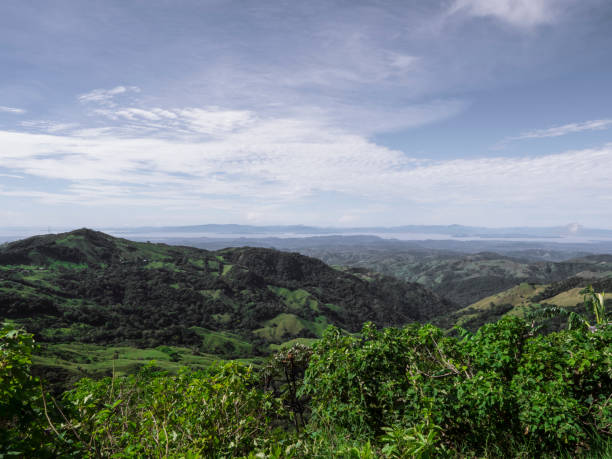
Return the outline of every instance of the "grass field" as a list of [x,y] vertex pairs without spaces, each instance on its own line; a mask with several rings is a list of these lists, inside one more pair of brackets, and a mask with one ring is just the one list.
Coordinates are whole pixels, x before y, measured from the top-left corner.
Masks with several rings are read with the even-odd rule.
[[[150,364],[157,368],[172,373],[176,373],[182,368],[188,368],[194,370],[205,369],[216,363],[221,363],[228,360],[209,353],[195,353],[192,349],[174,346],[161,346],[150,349],[142,349],[126,346],[100,346],[92,344],[72,343],[68,344],[47,344],[33,356],[33,363],[35,367],[44,367],[45,371],[59,370],[71,374],[77,379],[84,376],[95,377],[109,376],[113,374],[118,376],[133,373],[144,366]],[[242,358],[235,360],[248,364],[258,366],[264,363],[262,358]]]
[[187,366],[194,369],[207,367],[220,358],[210,354],[195,355],[191,349],[171,346],[163,346],[153,349],[141,349],[125,346],[100,346],[92,344],[76,343],[67,343],[65,344],[46,344],[33,359],[34,364],[49,367],[58,367],[73,372],[97,375],[106,374],[114,370],[116,374],[125,374],[130,373],[149,362],[154,361],[156,366],[175,373],[179,368]]
[[315,336],[320,337],[326,328],[330,325],[325,316],[319,316],[313,321],[302,319],[295,315],[283,313],[265,322],[263,327],[254,331],[254,333],[263,338],[273,341],[281,341],[294,338],[306,330]]
[[464,310],[484,310],[488,309],[493,305],[511,304],[516,307],[523,306],[527,306],[531,304],[531,298],[545,289],[548,285],[538,284],[521,283],[521,284],[504,291],[484,298],[474,303],[463,309]]
[[291,290],[286,288],[273,286],[268,286],[268,289],[273,292],[278,296],[281,297],[286,306],[292,311],[301,311],[306,307],[307,307],[314,311],[318,312],[320,311],[318,303],[307,290],[301,289]]

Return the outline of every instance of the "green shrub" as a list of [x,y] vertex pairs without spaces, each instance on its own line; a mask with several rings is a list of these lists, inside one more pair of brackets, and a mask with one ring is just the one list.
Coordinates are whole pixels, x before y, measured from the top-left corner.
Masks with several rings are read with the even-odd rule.
[[31,373],[31,361],[32,353],[36,347],[32,334],[27,333],[8,324],[4,324],[0,330],[0,457],[8,456],[37,457],[51,457],[55,455],[53,442],[54,438],[48,433],[49,426],[45,417],[45,409],[40,382]]
[[459,453],[505,455],[510,451],[540,454],[549,451],[575,452],[586,447],[591,439],[610,435],[612,380],[611,352],[612,346],[612,331],[610,327],[602,327],[594,332],[566,331],[535,337],[533,331],[521,318],[505,318],[498,322],[483,326],[473,335],[466,332],[459,338],[450,338],[434,327],[413,325],[400,329],[377,330],[371,325],[365,325],[360,337],[343,335],[337,328],[328,330],[321,341],[315,345],[301,392],[310,396],[312,414],[310,429],[323,432],[346,432],[353,437],[376,442],[395,440],[387,446],[387,452],[413,447],[412,440],[429,438],[426,446],[438,454],[443,445]]
[[72,414],[70,422],[75,429],[84,451],[91,455],[126,457],[161,457],[171,454],[237,455],[246,453],[255,447],[261,438],[270,434],[272,418],[277,414],[278,406],[274,399],[257,388],[258,379],[251,368],[238,364],[230,363],[204,373],[182,372],[177,376],[162,374],[146,368],[138,374],[129,377],[96,381],[88,379],[81,380],[75,389],[67,393],[65,399]]

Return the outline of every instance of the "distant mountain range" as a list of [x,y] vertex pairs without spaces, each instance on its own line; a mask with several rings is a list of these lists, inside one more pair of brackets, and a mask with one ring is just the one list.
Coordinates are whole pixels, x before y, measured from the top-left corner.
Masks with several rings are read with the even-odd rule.
[[407,225],[391,227],[320,227],[300,225],[286,225],[260,226],[229,224],[214,224],[183,226],[116,228],[105,228],[106,231],[113,233],[147,233],[151,234],[162,233],[203,233],[223,235],[242,235],[265,234],[308,235],[383,234],[387,235],[412,234],[420,236],[433,235],[444,235],[456,238],[478,237],[487,238],[556,238],[572,236],[612,238],[612,230],[587,228],[574,223],[563,226],[555,227],[518,227],[496,228],[478,227],[458,225]]
[[[390,227],[322,227],[302,225],[268,225],[264,226],[232,224],[211,224],[180,226],[103,227],[98,230],[115,235],[143,235],[160,236],[182,234],[186,236],[231,237],[301,237],[323,235],[381,235],[387,238],[396,237],[400,239],[423,240],[444,237],[455,239],[483,238],[508,239],[540,239],[573,238],[612,239],[612,229],[604,229],[586,228],[574,222],[565,226],[543,227],[512,227],[494,228],[458,225],[406,225]],[[46,232],[51,232],[52,228],[0,227],[0,238],[8,239],[18,237],[23,237]],[[59,228],[53,228],[56,233]]]

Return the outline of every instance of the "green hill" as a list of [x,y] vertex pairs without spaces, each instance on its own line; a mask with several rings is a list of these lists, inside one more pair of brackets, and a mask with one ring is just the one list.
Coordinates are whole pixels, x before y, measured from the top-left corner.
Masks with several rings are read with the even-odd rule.
[[[523,317],[530,312],[544,305],[571,309],[581,314],[588,313],[583,307],[583,295],[579,292],[588,285],[593,285],[594,291],[603,292],[612,290],[612,277],[607,273],[583,273],[583,275],[570,277],[550,284],[534,284],[525,282],[493,295],[484,298],[468,306],[433,319],[434,323],[444,328],[449,328],[455,325],[474,330],[486,323],[498,320],[504,316],[516,316]],[[612,300],[608,299],[606,303],[609,308]]]
[[441,296],[451,299],[458,304],[465,307],[486,297],[506,290],[524,282],[542,284],[550,284],[584,272],[583,277],[593,277],[612,273],[612,255],[596,255],[558,262],[546,261],[533,261],[527,258],[512,257],[489,252],[471,254],[425,250],[399,250],[371,249],[355,247],[337,247],[331,248],[305,250],[309,255],[317,257],[332,265],[350,266],[378,272],[410,282],[418,282]]
[[[150,349],[166,346],[177,347],[164,353],[170,366],[173,360],[187,360],[187,349],[204,363],[213,356],[227,358],[252,357],[265,354],[283,342],[296,339],[318,338],[329,323],[354,333],[368,320],[382,326],[400,325],[414,321],[424,321],[457,308],[453,303],[434,294],[421,285],[379,275],[356,274],[331,268],[319,260],[294,253],[258,248],[235,248],[213,251],[159,244],[133,242],[86,229],[68,233],[32,237],[0,247],[0,320],[9,319],[22,325],[45,344],[44,364],[74,371],[74,364],[84,370],[101,369],[107,370],[112,363],[104,350],[111,346]],[[127,369],[145,358],[137,353],[124,360],[120,351],[114,357]],[[88,347],[92,359],[83,359],[79,352],[80,343],[101,348]]]

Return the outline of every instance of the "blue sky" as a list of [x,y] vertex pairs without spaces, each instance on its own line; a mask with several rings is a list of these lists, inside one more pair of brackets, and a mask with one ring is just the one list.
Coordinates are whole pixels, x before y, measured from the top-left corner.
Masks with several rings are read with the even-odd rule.
[[123,226],[224,223],[354,226],[420,224],[457,224],[495,226],[549,226],[577,221],[586,226],[612,228],[612,3],[602,0],[306,1],[123,1],[1,2],[0,16],[0,226]]

